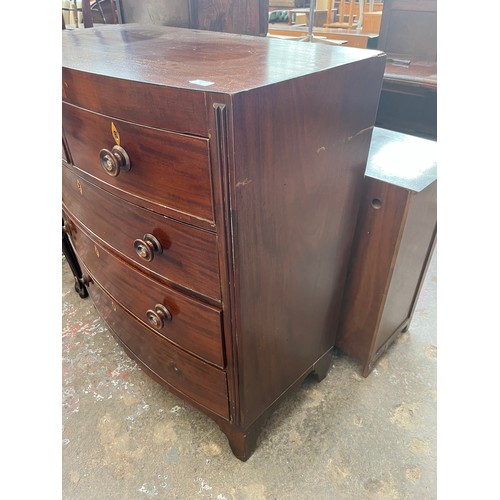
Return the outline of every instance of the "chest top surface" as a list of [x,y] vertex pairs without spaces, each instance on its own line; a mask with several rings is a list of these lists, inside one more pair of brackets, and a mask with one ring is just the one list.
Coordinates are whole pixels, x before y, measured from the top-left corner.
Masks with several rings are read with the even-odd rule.
[[62,65],[66,68],[121,79],[208,92],[235,93],[276,83],[382,55],[379,51],[346,47],[334,47],[325,45],[215,32],[160,26],[127,24],[105,26],[80,30],[63,30]]

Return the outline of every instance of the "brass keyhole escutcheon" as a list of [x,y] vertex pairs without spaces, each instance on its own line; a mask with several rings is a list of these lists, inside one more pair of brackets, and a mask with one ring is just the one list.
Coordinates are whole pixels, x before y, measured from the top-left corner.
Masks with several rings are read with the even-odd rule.
[[79,180],[77,180],[76,183],[76,185],[81,195],[83,195],[83,188]]
[[120,135],[114,123],[112,121],[111,126],[112,134],[115,141],[116,145],[120,146]]

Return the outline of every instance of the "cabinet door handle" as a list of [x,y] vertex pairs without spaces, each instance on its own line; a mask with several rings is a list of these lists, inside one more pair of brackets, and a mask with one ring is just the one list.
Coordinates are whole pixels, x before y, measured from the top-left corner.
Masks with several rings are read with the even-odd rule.
[[156,237],[151,234],[145,234],[142,239],[136,239],[134,242],[134,248],[137,255],[142,259],[149,262],[153,260],[155,255],[161,255],[163,251],[162,245]]
[[101,149],[99,153],[99,159],[102,167],[105,172],[109,175],[115,177],[119,175],[121,171],[129,171],[131,167],[129,157],[126,151],[122,147],[115,145],[111,151],[105,149]]
[[151,309],[146,312],[146,316],[149,323],[153,328],[158,329],[162,329],[166,321],[171,321],[172,319],[171,313],[169,311],[163,304],[156,304],[154,309],[155,310]]

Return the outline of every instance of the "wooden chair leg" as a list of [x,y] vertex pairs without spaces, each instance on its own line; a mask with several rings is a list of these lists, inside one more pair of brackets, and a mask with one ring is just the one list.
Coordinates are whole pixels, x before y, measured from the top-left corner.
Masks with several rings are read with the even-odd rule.
[[[100,0],[96,0],[95,5],[100,13],[103,24],[107,24],[106,18],[103,11]],[[111,8],[111,3],[110,6]]]
[[91,10],[90,4],[90,0],[82,0],[82,12],[83,18],[84,28],[89,28],[93,27],[92,13]]
[[116,2],[115,0],[110,0],[110,3],[112,15],[112,23],[114,24],[118,24],[118,16]]

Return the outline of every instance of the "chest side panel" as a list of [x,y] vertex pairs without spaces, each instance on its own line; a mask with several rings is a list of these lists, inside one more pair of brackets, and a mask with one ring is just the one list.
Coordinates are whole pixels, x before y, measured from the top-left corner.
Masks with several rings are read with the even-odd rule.
[[241,420],[249,424],[317,361],[334,343],[348,260],[358,207],[362,181],[379,95],[385,60],[376,58],[311,75],[235,97],[233,105],[235,133],[232,208],[237,315],[235,320],[240,374]]

